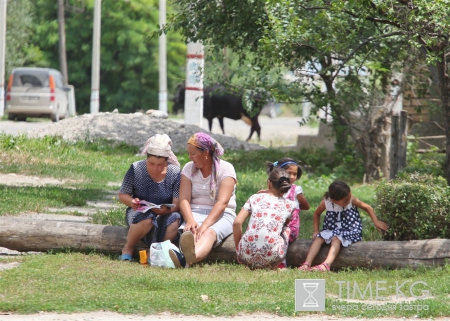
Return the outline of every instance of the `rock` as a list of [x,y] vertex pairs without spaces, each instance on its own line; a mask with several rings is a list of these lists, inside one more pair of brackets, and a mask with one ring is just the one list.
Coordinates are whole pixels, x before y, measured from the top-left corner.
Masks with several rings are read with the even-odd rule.
[[148,115],[153,118],[166,119],[168,118],[168,113],[163,111],[153,109],[149,109],[146,113]]

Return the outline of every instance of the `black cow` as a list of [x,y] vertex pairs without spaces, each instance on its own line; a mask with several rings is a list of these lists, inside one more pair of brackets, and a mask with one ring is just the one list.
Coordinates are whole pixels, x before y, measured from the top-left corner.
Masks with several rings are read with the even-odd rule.
[[[259,140],[261,128],[258,121],[258,117],[261,111],[264,102],[259,99],[254,99],[258,113],[251,118],[245,109],[244,109],[242,101],[242,95],[233,94],[227,93],[225,87],[220,85],[205,87],[203,97],[203,116],[208,120],[210,132],[212,129],[212,122],[214,118],[218,118],[223,133],[225,135],[223,119],[224,117],[236,120],[242,119],[242,120],[252,127],[247,142],[251,138],[254,132],[256,132]],[[180,110],[184,110],[185,98],[185,86],[180,84],[177,88],[177,91],[174,98],[174,103],[173,112],[176,113]]]

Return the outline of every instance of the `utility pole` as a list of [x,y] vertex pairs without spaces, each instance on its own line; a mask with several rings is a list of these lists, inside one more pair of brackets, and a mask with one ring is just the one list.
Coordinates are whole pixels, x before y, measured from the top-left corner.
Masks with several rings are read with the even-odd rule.
[[0,0],[0,117],[4,116],[5,98],[4,100],[5,94],[5,86],[4,82],[5,78],[5,64],[6,42],[6,28],[7,6],[7,0]]
[[204,50],[201,42],[189,42],[187,45],[187,65],[185,91],[185,124],[193,124],[202,127],[203,109],[203,83],[204,61]]
[[[159,38],[159,110],[167,112],[167,71],[166,38],[166,34],[163,32]],[[164,27],[166,23],[166,0],[159,0],[159,22],[160,28]]]
[[59,62],[60,70],[63,76],[64,84],[66,87],[68,84],[68,74],[67,61],[66,52],[65,21],[65,17],[64,0],[58,0],[58,19],[59,41]]
[[101,0],[95,0],[94,7],[93,35],[92,61],[91,87],[90,109],[90,113],[94,114],[99,112],[99,98],[100,76],[100,47],[101,25]]

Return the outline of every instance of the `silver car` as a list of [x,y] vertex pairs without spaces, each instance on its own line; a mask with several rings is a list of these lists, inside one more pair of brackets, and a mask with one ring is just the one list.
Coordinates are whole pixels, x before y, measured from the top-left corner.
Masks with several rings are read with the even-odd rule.
[[63,78],[60,72],[54,69],[46,68],[15,68],[12,72],[9,79],[6,98],[6,110],[9,120],[14,120],[25,121],[27,117],[50,117],[53,122],[69,117],[68,94],[70,87],[65,87]]

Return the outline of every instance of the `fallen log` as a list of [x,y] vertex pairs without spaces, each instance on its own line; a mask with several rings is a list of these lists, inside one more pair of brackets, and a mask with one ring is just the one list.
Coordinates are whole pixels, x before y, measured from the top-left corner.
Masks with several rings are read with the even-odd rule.
[[[128,228],[124,227],[82,223],[51,221],[41,221],[12,217],[0,217],[0,246],[13,250],[22,251],[37,251],[66,250],[87,252],[92,251],[103,253],[120,253],[126,239]],[[450,239],[430,239],[428,240],[359,242],[347,248],[342,248],[333,265],[333,269],[364,267],[365,268],[404,268],[409,267],[415,269],[422,266],[430,266],[443,265],[450,260]],[[303,263],[312,242],[308,240],[297,240],[289,246],[287,257],[287,264],[297,266]],[[228,237],[221,245],[213,249],[207,259],[209,261],[222,261],[231,262],[236,260],[236,256],[234,244],[232,237]],[[324,245],[313,264],[317,264],[324,261],[330,246]],[[136,248],[136,251],[148,248],[141,242]]]
[[37,220],[22,218],[4,216],[0,218],[0,246],[13,250],[22,251],[45,251],[69,249],[73,251],[91,251],[93,250],[104,253],[120,253],[126,241],[128,228],[116,226],[108,226],[96,224],[61,221],[43,220]]

